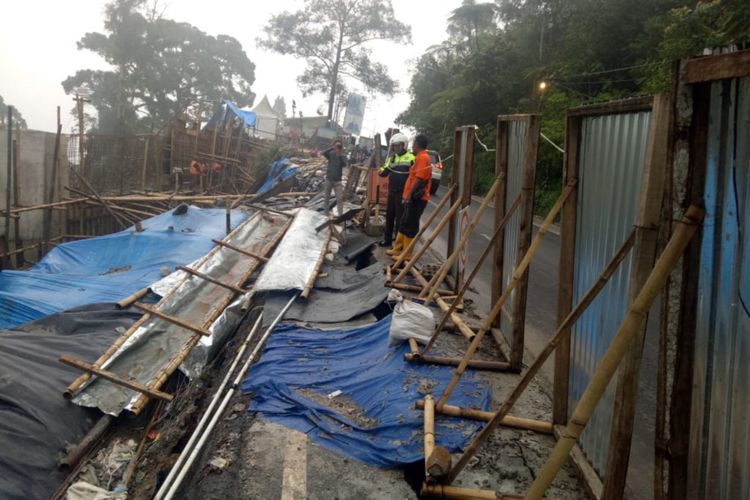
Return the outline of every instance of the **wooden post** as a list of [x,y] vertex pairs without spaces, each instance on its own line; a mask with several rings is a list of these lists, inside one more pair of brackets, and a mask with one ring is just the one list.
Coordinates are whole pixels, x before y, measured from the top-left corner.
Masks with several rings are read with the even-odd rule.
[[[497,120],[496,137],[495,176],[501,180],[501,185],[496,192],[494,208],[494,222],[496,226],[506,213],[505,207],[507,194],[508,145],[508,132],[509,122],[498,115]],[[490,287],[491,303],[496,303],[504,287],[502,281],[504,266],[504,249],[505,233],[501,232],[495,240],[494,255],[492,265],[492,273]],[[492,327],[500,328],[502,318],[498,316]]]
[[[460,199],[459,210],[450,220],[447,249],[447,257],[452,254],[459,239],[460,223],[460,211],[470,206],[472,198],[473,178],[473,154],[475,138],[475,131],[474,126],[463,126],[456,129],[454,139],[452,178],[452,184],[456,184],[458,187],[451,197],[451,204]],[[462,279],[457,265],[450,272],[455,279],[455,290],[459,290]]]
[[[574,259],[575,247],[577,203],[577,188],[574,187],[572,192],[563,205],[561,219],[561,232],[558,303],[558,324],[561,324],[571,311],[573,304]],[[553,424],[561,424],[567,423],[570,358],[570,337],[567,333],[556,350],[555,355],[553,382]],[[578,182],[578,154],[581,122],[581,118],[569,114],[567,118],[564,163],[564,183]]]
[[[499,425],[531,431],[551,435],[553,434],[553,428],[552,423],[531,419],[507,415],[501,419]],[[436,412],[444,415],[479,421],[487,422],[492,421],[496,413],[450,405],[445,405],[442,409],[435,408]],[[415,407],[421,410],[425,408],[425,401],[417,400]]]
[[332,232],[330,228],[327,234],[320,254],[315,264],[314,269],[309,279],[300,295],[302,299],[307,299],[320,272],[321,267],[324,261],[332,236]]
[[427,463],[433,453],[435,446],[434,414],[435,414],[434,400],[431,394],[425,395],[424,404],[423,424],[424,442],[425,472],[426,477],[430,475],[427,469]]
[[[530,246],[532,239],[534,192],[535,175],[540,124],[540,115],[530,115],[528,119],[528,129],[524,145],[524,153],[521,177],[521,192],[523,200],[519,215],[519,233],[516,266],[520,264]],[[510,365],[515,370],[521,370],[524,350],[524,329],[528,287],[529,269],[527,268],[522,275],[521,280],[512,297],[511,312],[511,338]]]
[[145,193],[147,184],[147,177],[148,155],[150,139],[150,136],[145,138],[144,151],[142,166],[141,179],[142,189]]
[[631,348],[645,322],[652,304],[666,283],[670,275],[696,231],[704,216],[704,211],[696,206],[690,206],[676,229],[643,286],[628,310],[617,332],[599,363],[578,403],[573,411],[565,430],[550,454],[547,461],[527,493],[527,498],[531,500],[541,499],[567,458],[571,450],[584,429],[621,362]]
[[[654,264],[656,256],[664,188],[668,145],[671,128],[671,98],[667,93],[655,96],[650,121],[650,127],[638,213],[635,225],[635,240],[630,275],[628,295],[628,304],[632,304],[646,281]],[[639,372],[646,330],[646,322],[635,334],[635,340],[623,360],[619,371],[614,406],[603,494],[605,498],[621,498],[624,492],[631,446],[636,403]]]

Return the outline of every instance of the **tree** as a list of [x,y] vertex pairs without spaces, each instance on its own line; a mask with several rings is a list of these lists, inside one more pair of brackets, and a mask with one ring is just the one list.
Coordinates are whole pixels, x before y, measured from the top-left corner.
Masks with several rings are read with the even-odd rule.
[[388,74],[388,68],[382,64],[371,60],[371,52],[366,45],[373,40],[388,40],[396,42],[411,42],[411,28],[395,19],[391,0],[305,0],[304,9],[293,12],[286,11],[272,17],[264,29],[265,38],[258,40],[259,44],[278,53],[292,55],[305,59],[307,63],[306,71],[297,78],[305,96],[318,92],[328,93],[328,120],[333,117],[334,103],[342,77],[357,80],[369,91],[392,95],[398,86]]
[[61,83],[69,94],[77,87],[86,84],[93,92],[90,100],[99,113],[98,130],[105,133],[123,133],[157,130],[174,117],[202,106],[204,112],[223,97],[236,101],[240,106],[251,105],[254,99],[251,86],[254,80],[254,66],[237,40],[225,35],[211,36],[191,25],[159,17],[154,10],[145,13],[145,0],[115,0],[105,7],[105,33],[86,33],[78,43],[78,49],[94,51],[113,67],[109,71],[83,69]]
[[495,20],[496,14],[496,6],[491,3],[476,3],[476,0],[463,0],[462,5],[452,11],[451,15],[448,20],[448,33],[454,36],[467,41],[471,47],[473,43],[473,50],[478,50],[480,34],[485,33],[496,28]]
[[[28,128],[26,122],[18,109],[13,105],[13,118],[14,128],[17,124],[22,130]],[[6,104],[1,95],[0,97],[0,125],[5,125],[7,120],[8,108],[11,104]]]
[[284,97],[280,96],[277,96],[273,104],[272,108],[280,121],[286,120],[286,105]]

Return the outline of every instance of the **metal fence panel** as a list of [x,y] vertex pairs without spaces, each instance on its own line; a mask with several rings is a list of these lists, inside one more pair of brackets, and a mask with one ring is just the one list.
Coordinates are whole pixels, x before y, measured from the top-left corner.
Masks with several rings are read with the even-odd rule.
[[698,498],[715,499],[750,499],[750,362],[750,236],[748,232],[750,221],[750,97],[750,78],[712,83],[708,131],[705,200],[706,208],[700,263],[694,371],[694,389],[692,402],[690,472],[691,484],[688,489]]
[[[505,211],[509,209],[517,196],[521,191],[524,166],[524,155],[529,125],[528,120],[515,120],[507,122],[508,130],[508,142]],[[520,215],[524,207],[520,206],[511,217],[507,224],[504,232],[502,285],[501,290],[505,289],[510,282],[516,266],[520,234]],[[512,334],[511,317],[512,304],[515,298],[516,290],[514,290],[509,299],[505,302],[501,316],[501,330],[509,339]]]
[[[601,271],[631,231],[636,218],[648,137],[650,111],[586,117],[582,119],[578,161],[579,179],[574,266],[573,303],[577,303],[597,279]],[[607,348],[625,314],[627,302],[630,261],[628,257],[572,329],[569,396],[571,412],[587,385],[601,357]],[[604,476],[616,383],[612,382],[579,441],[582,450],[600,475]]]

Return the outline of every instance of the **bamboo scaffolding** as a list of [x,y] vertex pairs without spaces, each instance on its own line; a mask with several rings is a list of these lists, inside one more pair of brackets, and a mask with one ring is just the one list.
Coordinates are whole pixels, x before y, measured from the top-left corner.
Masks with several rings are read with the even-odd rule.
[[[456,327],[466,338],[471,339],[475,336],[474,331],[455,313],[451,313],[451,319],[456,326]],[[424,289],[428,283],[418,270],[412,267],[410,271]],[[435,300],[440,309],[446,312],[450,307],[441,296],[438,295]]]
[[[396,289],[410,292],[417,293],[421,292],[424,288],[420,286],[402,283],[396,283],[387,279],[386,282],[386,286]],[[438,294],[444,298],[450,297],[451,296],[455,297],[455,293],[453,290],[443,289],[438,290]],[[390,266],[387,267],[390,269]]]
[[493,234],[479,258],[468,278],[464,282],[461,287],[455,301],[451,304],[449,311],[445,313],[422,352],[424,355],[430,350],[449,318],[463,298],[466,292],[470,288],[471,284],[479,272],[484,261],[494,249],[494,244],[499,235],[502,234],[507,224],[515,211],[520,205],[523,199],[522,195],[519,194],[496,228]]
[[565,188],[549,212],[523,259],[515,270],[511,281],[496,302],[469,346],[461,363],[457,368],[451,380],[438,401],[438,409],[443,406],[454,389],[485,334],[491,327],[496,317],[500,312],[503,305],[522,278],[532,259],[554,219],[559,212],[563,203],[574,189],[574,183],[570,183]]
[[[410,255],[422,236],[434,221],[441,210],[446,205],[457,187],[454,183],[444,195],[424,225],[421,226],[418,232],[409,244],[398,257],[393,265],[394,269],[398,268],[404,261],[406,255]],[[425,243],[408,262],[406,266],[413,266],[426,251],[442,230],[452,214],[457,210],[460,204],[458,202],[449,208],[448,212],[442,217],[437,226],[432,232]],[[408,269],[405,268],[399,275],[395,281],[400,281],[408,273]]]
[[[507,415],[500,420],[500,425],[507,427],[529,430],[540,433],[552,435],[554,430],[551,422],[546,422],[537,420]],[[436,413],[478,421],[490,422],[495,416],[497,412],[492,412],[473,409],[469,409],[451,405],[444,405],[443,409],[435,409]],[[415,409],[424,410],[424,400],[418,400],[415,405]]]
[[491,490],[484,490],[438,484],[429,484],[425,483],[422,487],[421,494],[423,496],[461,500],[522,500],[524,496],[499,494]]
[[137,291],[125,298],[116,303],[116,307],[120,309],[126,309],[146,295],[149,291],[149,286]]
[[627,353],[640,329],[645,322],[652,304],[666,283],[671,272],[677,264],[704,217],[704,211],[696,206],[691,205],[678,225],[647,279],[629,308],[618,330],[607,349],[573,411],[566,427],[549,456],[547,461],[527,493],[527,498],[532,500],[541,499],[567,458],[587,424],[622,360]]
[[425,298],[425,304],[428,306],[435,294],[434,292],[444,281],[448,273],[456,261],[466,245],[481,217],[491,200],[494,199],[495,193],[499,187],[501,182],[500,178],[497,176],[492,186],[483,199],[481,204],[461,238],[452,253],[441,266],[440,271],[433,276],[429,283],[429,288],[419,296]]
[[[146,313],[121,335],[92,365],[96,367],[102,367],[143,324],[151,318],[150,314]],[[90,380],[91,376],[89,373],[84,373],[75,380],[66,388],[65,397],[69,398],[81,389],[84,384]],[[166,293],[155,307],[157,307],[170,297],[189,277],[187,275]],[[248,224],[260,215],[254,214],[240,225],[229,235],[225,238],[230,239],[235,234],[246,224]],[[199,266],[206,262],[211,256],[215,254],[218,249],[217,247],[199,260],[196,265]]]
[[[570,334],[570,328],[581,316],[603,288],[628,254],[634,243],[634,230],[629,236],[606,266],[595,283],[591,286],[581,300],[558,327],[555,333],[524,374],[511,393],[505,400],[497,411],[493,413],[488,425],[480,432],[467,448],[459,459],[451,474],[453,480],[477,451],[483,442],[487,440],[498,425],[502,425],[502,422],[533,379],[560,342]],[[550,433],[552,428],[552,423],[550,423]]]
[[196,270],[189,267],[180,265],[176,268],[198,278],[202,279],[236,293],[239,294],[245,294],[247,290],[237,286],[223,282],[206,274]]
[[67,365],[96,375],[117,384],[143,393],[155,398],[170,401],[174,398],[172,395],[156,390],[151,389],[135,381],[124,379],[112,372],[98,368],[89,363],[78,360],[66,355],[63,355],[58,358],[60,362]]
[[[418,353],[408,353],[404,354],[404,359],[409,362],[418,362],[449,366],[459,366],[463,358],[455,357],[449,357]],[[469,368],[492,371],[508,371],[510,367],[509,363],[501,361],[488,361],[471,359],[467,365]]]
[[425,476],[429,477],[429,473],[427,465],[435,449],[435,424],[434,420],[435,414],[434,400],[431,394],[427,394],[423,402],[423,408],[424,412],[423,419],[424,446],[425,468]]

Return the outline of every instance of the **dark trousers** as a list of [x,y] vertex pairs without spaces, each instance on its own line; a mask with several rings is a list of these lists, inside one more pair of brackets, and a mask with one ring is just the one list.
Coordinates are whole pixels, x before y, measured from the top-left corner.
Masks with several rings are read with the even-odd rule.
[[394,229],[397,234],[400,227],[400,223],[403,216],[403,205],[401,193],[393,192],[389,191],[387,201],[385,226],[384,243],[389,244],[393,241]]
[[405,205],[404,212],[401,222],[400,232],[405,236],[413,239],[419,231],[420,219],[426,207],[427,202],[422,200],[415,200]]

